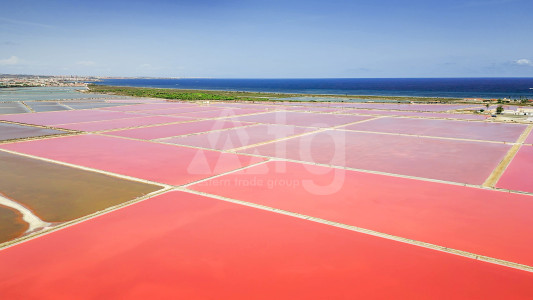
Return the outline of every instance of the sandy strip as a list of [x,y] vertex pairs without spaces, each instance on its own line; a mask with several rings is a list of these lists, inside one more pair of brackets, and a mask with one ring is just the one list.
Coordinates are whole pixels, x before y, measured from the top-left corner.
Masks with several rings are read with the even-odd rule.
[[20,204],[12,200],[0,195],[0,204],[15,209],[20,212],[23,216],[23,220],[29,224],[29,229],[25,232],[32,232],[37,229],[42,228],[46,228],[51,226],[51,224],[42,220],[31,212],[31,211]]

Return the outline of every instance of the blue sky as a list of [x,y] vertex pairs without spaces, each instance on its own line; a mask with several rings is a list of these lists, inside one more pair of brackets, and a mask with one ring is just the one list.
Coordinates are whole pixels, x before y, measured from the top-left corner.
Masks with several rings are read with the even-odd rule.
[[115,76],[209,77],[232,78],[420,77],[533,77],[533,0],[429,0],[395,1],[391,0],[343,1],[288,0],[252,1],[243,0],[109,1],[36,1],[19,0],[2,3],[0,13],[0,73],[64,74]]

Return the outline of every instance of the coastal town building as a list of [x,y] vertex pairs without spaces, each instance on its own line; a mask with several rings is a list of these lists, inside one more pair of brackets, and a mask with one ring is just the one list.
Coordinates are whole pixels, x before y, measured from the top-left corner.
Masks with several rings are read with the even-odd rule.
[[86,86],[86,82],[93,81],[97,79],[92,77],[76,76],[45,76],[23,75],[0,75],[0,88],[13,87],[41,87],[50,86],[54,87],[69,86]]

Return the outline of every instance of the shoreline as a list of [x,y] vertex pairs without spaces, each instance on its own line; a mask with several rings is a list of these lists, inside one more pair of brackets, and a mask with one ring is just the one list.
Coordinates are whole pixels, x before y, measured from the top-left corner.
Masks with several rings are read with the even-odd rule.
[[230,92],[259,93],[270,96],[274,94],[287,94],[314,97],[319,96],[344,98],[349,97],[356,97],[368,99],[379,99],[408,100],[416,98],[421,101],[426,100],[444,101],[482,98],[487,99],[533,99],[533,78],[312,78],[306,79],[290,78],[284,79],[266,78],[262,79],[248,78],[215,78],[193,79],[188,78],[176,79],[126,78],[122,79],[105,79],[95,84],[99,85],[167,89],[178,89],[184,91],[193,91],[197,90],[217,92]]
[[9,207],[19,212],[22,216],[22,220],[28,224],[28,228],[25,233],[30,233],[38,229],[43,228],[45,229],[51,226],[51,223],[46,222],[41,219],[30,210],[14,200],[8,198],[1,194],[0,195],[0,204],[4,206]]
[[157,98],[169,100],[198,101],[227,101],[258,102],[293,102],[304,103],[308,102],[313,103],[387,103],[410,104],[452,104],[485,105],[490,104],[520,106],[532,106],[533,102],[521,102],[522,99],[498,99],[476,98],[445,98],[410,96],[391,96],[357,95],[315,94],[240,91],[218,90],[184,89],[142,87],[124,86],[111,86],[100,84],[88,84],[86,93],[94,93],[135,97]]
[[[325,94],[288,93],[272,92],[264,92],[225,90],[195,89],[183,89],[127,86],[115,86],[99,84],[88,84],[88,90],[85,92],[94,93],[100,93],[127,96],[143,97],[140,93],[149,92],[165,91],[165,92],[186,94],[202,93],[230,97],[232,96],[236,99],[180,99],[183,100],[212,100],[271,101],[317,102],[356,102],[354,101],[345,101],[354,98],[354,100],[371,100],[366,102],[373,100],[388,100],[387,103],[392,102],[414,102],[419,101],[427,103],[443,104],[448,103],[458,103],[454,101],[464,101],[464,98],[440,97],[404,96],[359,95]],[[315,98],[333,98],[330,100],[300,100],[280,99],[281,98],[298,98],[296,97]],[[162,98],[170,100],[177,100],[180,98],[171,98],[157,97],[157,95],[144,96],[146,97],[157,98]],[[335,101],[336,97],[338,99],[347,99],[344,101]],[[468,104],[472,104],[472,102],[464,102]],[[141,92],[136,94],[135,91]]]

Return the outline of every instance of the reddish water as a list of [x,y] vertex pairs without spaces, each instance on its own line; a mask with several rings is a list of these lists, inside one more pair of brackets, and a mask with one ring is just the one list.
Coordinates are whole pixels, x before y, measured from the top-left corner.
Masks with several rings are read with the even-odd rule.
[[280,107],[276,105],[253,104],[249,103],[230,103],[224,102],[226,103],[215,103],[210,105],[213,106],[217,107],[236,108],[241,108],[246,109],[250,108],[257,109],[266,109],[268,110],[279,109]]
[[508,142],[516,142],[526,127],[528,125],[516,124],[494,123],[442,120],[417,119],[411,118],[382,118],[358,124],[349,125],[342,128],[354,130],[407,134],[431,136],[495,141]]
[[208,118],[229,117],[239,115],[258,113],[266,111],[261,109],[245,108],[241,109],[237,108],[231,109],[223,109],[212,111],[202,111],[200,112],[182,113],[176,115],[178,116],[194,117],[201,118]]
[[484,115],[465,114],[451,113],[439,113],[421,112],[399,111],[374,110],[356,109],[346,109],[344,110],[340,110],[339,113],[348,114],[357,114],[378,115],[401,116],[426,117],[424,118],[450,118],[455,119],[478,120],[483,120],[488,118],[488,116]]
[[193,103],[151,103],[149,104],[132,105],[126,106],[121,106],[115,107],[105,108],[105,110],[120,111],[144,111],[162,109],[169,109],[189,107],[194,107],[197,105]]
[[515,194],[380,175],[284,162],[270,162],[265,165],[257,166],[195,185],[191,189],[294,212],[416,240],[533,266],[533,257],[528,249],[533,248],[533,220],[530,215],[533,210],[533,196]]
[[291,217],[181,192],[172,192],[18,245],[0,252],[0,290],[4,299],[92,299],[96,298],[149,299],[189,299],[193,298],[224,299],[303,299],[407,299],[439,297],[446,299],[531,299],[533,277],[531,273],[371,236]]
[[264,159],[240,155],[220,153],[215,151],[199,150],[191,148],[118,138],[95,135],[80,135],[73,136],[0,145],[2,148],[92,168],[173,185],[180,185],[246,166]]
[[237,127],[252,124],[233,120],[204,120],[206,121],[187,122],[189,123],[163,125],[144,128],[130,129],[110,132],[106,134],[117,136],[149,140],[169,137],[215,130]]
[[482,107],[479,105],[472,105],[438,104],[398,104],[376,103],[334,103],[331,105],[336,107],[353,108],[371,109],[394,110],[422,111],[434,112],[452,110],[469,108],[478,106]]
[[271,112],[269,113],[255,115],[238,117],[232,119],[247,122],[253,122],[275,124],[280,124],[300,126],[319,127],[331,127],[355,122],[373,118],[368,116],[350,115],[322,114],[298,112]]
[[283,138],[313,130],[311,128],[299,127],[284,125],[269,124],[271,125],[256,125],[249,127],[241,127],[223,131],[211,132],[201,134],[165,139],[164,142],[184,145],[188,145],[206,148],[222,150],[227,150]]
[[435,179],[474,184],[482,184],[505,155],[511,146],[503,144],[478,142],[458,141],[416,137],[341,131],[328,131],[323,133],[313,134],[288,140],[247,149],[241,152],[312,162],[370,170]]
[[148,114],[155,115],[167,115],[184,113],[193,112],[215,111],[218,111],[223,109],[219,107],[199,106],[195,106],[193,107],[169,108],[154,110],[148,110],[138,111],[138,113]]
[[108,120],[117,119],[138,117],[139,115],[123,113],[124,112],[117,112],[102,110],[72,110],[70,111],[48,112],[38,113],[34,113],[11,115],[6,115],[0,116],[0,119],[5,120],[23,123],[41,125],[53,125],[70,123]]
[[496,186],[501,188],[513,190],[522,191],[533,193],[533,146],[527,145],[523,145],[520,149],[509,165],[497,184]]
[[97,131],[117,129],[131,127],[169,123],[184,121],[191,121],[191,118],[179,117],[153,116],[142,116],[144,117],[139,117],[124,119],[102,121],[79,123],[73,123],[61,125],[57,127],[75,130],[86,131]]
[[533,131],[531,131],[529,135],[525,141],[526,144],[533,144]]

